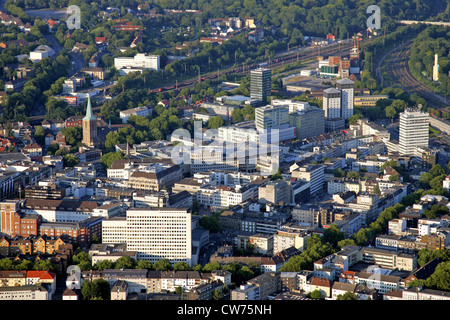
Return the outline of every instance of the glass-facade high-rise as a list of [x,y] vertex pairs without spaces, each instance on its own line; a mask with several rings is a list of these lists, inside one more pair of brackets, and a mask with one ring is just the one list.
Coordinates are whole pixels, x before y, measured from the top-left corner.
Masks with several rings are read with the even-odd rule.
[[251,71],[250,80],[250,98],[261,101],[261,102],[266,103],[268,98],[271,94],[271,70],[264,68],[259,68]]

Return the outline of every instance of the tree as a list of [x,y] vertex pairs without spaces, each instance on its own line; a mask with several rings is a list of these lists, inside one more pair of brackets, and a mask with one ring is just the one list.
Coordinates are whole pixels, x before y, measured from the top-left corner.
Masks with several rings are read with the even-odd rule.
[[114,263],[110,260],[105,259],[98,262],[93,266],[94,268],[94,269],[98,270],[113,269],[114,267]]
[[61,134],[65,137],[67,144],[68,144],[74,147],[78,147],[81,142],[83,137],[82,128],[79,126],[76,126],[72,127],[66,127],[62,129],[61,130]]
[[211,216],[203,215],[200,220],[200,225],[206,229],[207,229],[212,233],[216,233],[220,231],[220,224],[218,219],[217,216],[213,215]]
[[222,291],[218,289],[215,289],[213,293],[212,299],[215,300],[220,300],[222,297]]
[[315,290],[311,292],[310,297],[313,299],[318,299],[316,300],[322,299],[322,294],[320,290],[319,289],[315,289]]
[[203,272],[211,272],[215,270],[221,270],[221,265],[217,262],[209,262],[211,263],[207,263],[203,268]]
[[153,269],[153,266],[151,262],[150,261],[141,259],[137,262],[136,269],[145,269],[149,270]]
[[36,270],[42,271],[47,270],[49,271],[56,272],[57,269],[55,265],[49,260],[40,260],[34,264],[33,269]]
[[355,293],[351,292],[347,292],[342,295],[338,295],[337,297],[337,300],[357,300],[357,297]]
[[386,117],[391,119],[391,121],[392,123],[394,119],[397,115],[397,112],[395,108],[393,107],[395,106],[390,105],[385,108],[385,113]]
[[345,239],[338,241],[337,246],[338,248],[342,248],[346,246],[355,246],[356,244],[354,240],[352,239]]
[[0,270],[13,270],[14,268],[12,260],[11,260],[7,258],[4,258],[0,260]]
[[444,175],[446,174],[445,169],[439,164],[435,164],[437,165],[433,165],[433,166],[428,172],[433,178]]
[[373,191],[372,192],[377,195],[381,195],[381,191],[378,184],[377,184],[373,187]]
[[187,271],[191,270],[190,265],[185,262],[178,262],[173,265],[173,270],[176,271]]
[[215,116],[217,117],[212,117],[208,122],[208,128],[213,129],[217,129],[223,126],[224,125],[224,121],[222,117],[220,116]]
[[355,114],[350,117],[348,121],[349,121],[349,125],[354,125],[358,123],[358,120],[363,118],[363,115],[358,113],[359,114]]
[[323,234],[323,238],[324,242],[329,242],[332,246],[336,246],[339,241],[343,240],[345,236],[343,232],[334,224],[331,224],[330,227],[325,230]]
[[110,286],[108,282],[101,278],[91,281],[84,281],[81,290],[81,295],[83,300],[110,300]]
[[136,264],[136,261],[132,258],[128,256],[121,256],[116,262],[115,270],[116,269],[130,269],[135,268]]
[[247,266],[243,266],[243,267],[239,269],[236,273],[237,282],[240,283],[244,282],[254,277],[254,272]]
[[172,266],[169,260],[167,259],[163,259],[156,261],[153,263],[153,267],[158,271],[166,271],[171,270]]
[[278,180],[283,178],[282,173],[283,172],[281,167],[279,167],[276,173],[271,176],[271,180]]
[[429,182],[429,186],[433,189],[438,189],[442,187],[443,186],[443,182],[446,176],[445,172],[444,174],[435,177]]
[[34,136],[37,142],[42,145],[45,141],[45,131],[44,127],[40,126],[36,126],[35,129]]
[[125,157],[124,153],[122,151],[119,151],[115,152],[110,152],[102,155],[100,161],[100,162],[104,167],[109,168],[110,168],[113,163],[117,160],[124,159]]
[[360,174],[358,172],[354,171],[349,171],[347,174],[347,178],[354,179],[360,179]]
[[33,268],[33,262],[29,260],[25,259],[24,259],[20,261],[16,265],[14,269],[17,270],[32,270]]
[[345,176],[345,172],[340,168],[336,168],[338,169],[334,169],[333,172],[334,177],[338,177],[340,178]]
[[400,178],[398,174],[393,175],[389,176],[389,181],[393,182],[398,181],[400,181]]
[[65,154],[67,155],[63,155],[63,159],[64,167],[73,167],[79,163],[79,158],[76,156],[72,154]]

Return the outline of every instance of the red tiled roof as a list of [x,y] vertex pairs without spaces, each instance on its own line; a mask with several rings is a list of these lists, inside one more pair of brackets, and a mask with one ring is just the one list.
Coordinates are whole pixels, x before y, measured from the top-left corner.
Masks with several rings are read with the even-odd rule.
[[27,278],[39,278],[43,280],[48,280],[55,279],[55,275],[53,272],[49,271],[27,271]]

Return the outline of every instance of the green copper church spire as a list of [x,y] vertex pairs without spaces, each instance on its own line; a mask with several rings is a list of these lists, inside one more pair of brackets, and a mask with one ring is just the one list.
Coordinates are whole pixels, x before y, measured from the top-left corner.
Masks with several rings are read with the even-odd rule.
[[90,98],[89,96],[88,99],[86,111],[86,116],[82,119],[85,120],[96,120],[96,119],[93,114]]

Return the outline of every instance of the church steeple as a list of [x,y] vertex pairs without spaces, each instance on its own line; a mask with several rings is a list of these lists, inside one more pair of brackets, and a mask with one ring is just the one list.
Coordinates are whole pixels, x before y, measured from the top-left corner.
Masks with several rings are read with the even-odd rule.
[[83,143],[88,146],[92,146],[96,143],[97,137],[97,120],[93,114],[90,98],[89,96],[88,98],[86,110],[86,114],[84,118],[82,119],[83,139]]
[[83,120],[97,120],[93,114],[90,98],[89,96],[88,98],[86,110],[86,114]]

